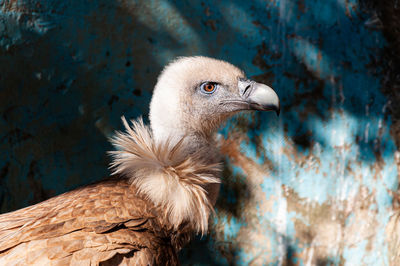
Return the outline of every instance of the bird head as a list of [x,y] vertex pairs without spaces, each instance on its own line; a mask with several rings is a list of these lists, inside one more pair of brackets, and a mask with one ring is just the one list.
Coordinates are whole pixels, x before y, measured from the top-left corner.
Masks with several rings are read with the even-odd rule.
[[227,62],[202,56],[179,58],[166,66],[159,77],[154,90],[150,106],[150,120],[153,133],[156,139],[164,139],[170,137],[178,137],[194,135],[208,137],[219,128],[223,121],[238,111],[249,110],[276,111],[279,115],[280,105],[278,96],[269,86],[247,79],[243,71]]

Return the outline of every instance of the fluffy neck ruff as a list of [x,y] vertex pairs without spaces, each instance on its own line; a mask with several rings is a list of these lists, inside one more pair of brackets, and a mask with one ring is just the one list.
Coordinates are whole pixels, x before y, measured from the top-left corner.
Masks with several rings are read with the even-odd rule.
[[118,132],[110,141],[118,150],[110,152],[113,158],[111,165],[114,174],[121,174],[129,178],[132,184],[137,188],[138,192],[150,200],[156,206],[163,210],[164,217],[176,230],[183,223],[188,223],[198,233],[203,234],[207,232],[209,215],[213,210],[206,187],[212,184],[220,183],[218,176],[221,170],[221,164],[210,162],[207,148],[201,148],[193,152],[188,151],[184,137],[176,142],[169,138],[162,140],[155,140],[149,127],[144,125],[142,119],[132,121],[132,126],[128,125],[127,121],[122,117],[126,132]]

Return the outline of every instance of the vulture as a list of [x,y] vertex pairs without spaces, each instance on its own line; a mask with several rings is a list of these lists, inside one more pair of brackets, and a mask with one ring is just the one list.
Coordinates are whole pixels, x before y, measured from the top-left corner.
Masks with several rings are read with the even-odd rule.
[[111,152],[112,159],[111,168],[113,173],[108,179],[65,193],[29,207],[0,215],[0,265],[179,265],[177,253],[195,234],[207,234],[208,220],[219,193],[221,164],[215,133],[226,119],[239,111],[250,110],[275,111],[279,114],[280,106],[278,96],[269,86],[247,79],[243,71],[225,61],[199,56],[178,58],[165,67],[158,79],[151,99],[149,116],[150,126],[145,125],[141,119],[129,123],[122,117],[126,132],[118,132],[110,139],[116,150]]

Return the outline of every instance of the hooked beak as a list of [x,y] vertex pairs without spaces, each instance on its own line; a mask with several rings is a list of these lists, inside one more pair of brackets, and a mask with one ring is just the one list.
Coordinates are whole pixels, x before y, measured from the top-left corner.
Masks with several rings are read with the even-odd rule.
[[238,84],[239,90],[239,94],[240,98],[238,99],[228,101],[228,103],[235,106],[236,111],[241,110],[252,110],[271,111],[275,111],[279,117],[280,109],[280,103],[279,98],[275,91],[267,85],[255,82],[255,81],[244,79],[239,79]]

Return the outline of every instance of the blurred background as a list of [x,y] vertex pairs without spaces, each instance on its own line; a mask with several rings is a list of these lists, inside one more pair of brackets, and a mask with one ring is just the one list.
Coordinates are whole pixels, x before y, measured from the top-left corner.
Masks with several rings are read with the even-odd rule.
[[222,189],[209,235],[195,240],[181,252],[182,265],[387,265],[391,264],[393,240],[388,226],[392,215],[398,212],[398,191],[400,164],[400,0],[326,0],[188,1],[78,0],[62,1],[40,0],[0,0],[0,205],[2,213],[24,207],[108,176],[110,159],[105,152],[112,149],[108,141],[114,130],[122,129],[121,116],[133,119],[142,116],[147,119],[149,101],[158,75],[164,65],[177,56],[204,55],[226,60],[240,67],[254,80],[271,85],[280,96],[282,108],[280,118],[270,113],[254,113],[235,117],[220,131],[225,163]]

